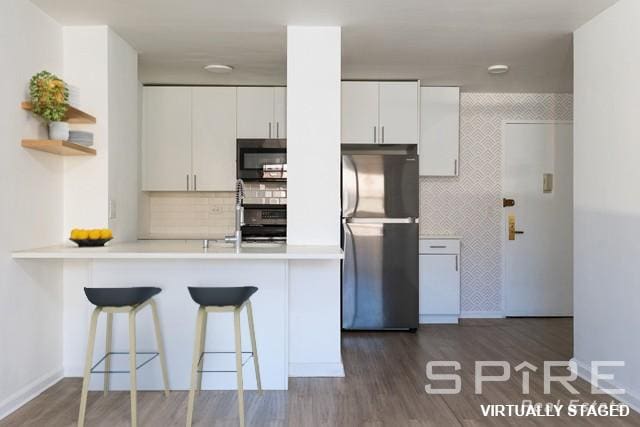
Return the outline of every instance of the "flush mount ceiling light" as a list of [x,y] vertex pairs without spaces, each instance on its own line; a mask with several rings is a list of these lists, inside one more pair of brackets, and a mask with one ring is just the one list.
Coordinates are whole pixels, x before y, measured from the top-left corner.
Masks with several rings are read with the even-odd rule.
[[219,73],[217,74],[227,73],[231,72],[233,69],[233,67],[228,65],[216,64],[205,65],[204,69],[212,73]]
[[503,74],[508,72],[509,70],[509,66],[507,65],[493,65],[489,67],[488,68],[488,72],[491,74]]

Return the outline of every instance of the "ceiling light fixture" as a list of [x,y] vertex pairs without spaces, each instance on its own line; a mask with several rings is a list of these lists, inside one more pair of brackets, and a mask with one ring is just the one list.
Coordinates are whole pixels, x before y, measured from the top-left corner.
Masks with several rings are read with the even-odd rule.
[[503,74],[508,72],[509,70],[509,66],[507,65],[493,65],[489,67],[488,68],[488,72],[491,74]]
[[223,73],[228,73],[232,71],[233,67],[228,65],[216,64],[205,65],[204,69],[209,72],[214,73],[222,74]]

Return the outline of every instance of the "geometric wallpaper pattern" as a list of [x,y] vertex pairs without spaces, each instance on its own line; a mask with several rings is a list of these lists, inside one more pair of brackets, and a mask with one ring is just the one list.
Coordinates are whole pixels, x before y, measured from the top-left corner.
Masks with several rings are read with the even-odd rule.
[[461,273],[461,308],[462,312],[497,313],[502,312],[502,263],[503,251],[501,238],[502,224],[502,190],[501,186],[502,166],[501,128],[503,120],[573,120],[573,96],[568,94],[461,93],[459,177],[420,177],[420,234],[453,234],[462,236]]

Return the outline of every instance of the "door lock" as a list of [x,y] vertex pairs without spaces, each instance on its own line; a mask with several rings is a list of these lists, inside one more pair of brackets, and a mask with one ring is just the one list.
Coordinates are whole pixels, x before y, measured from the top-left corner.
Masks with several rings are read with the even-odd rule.
[[516,230],[516,222],[515,215],[512,214],[508,216],[508,239],[511,241],[515,240],[517,234],[524,234],[524,231],[522,231]]
[[503,207],[511,207],[515,206],[515,200],[513,199],[503,198]]

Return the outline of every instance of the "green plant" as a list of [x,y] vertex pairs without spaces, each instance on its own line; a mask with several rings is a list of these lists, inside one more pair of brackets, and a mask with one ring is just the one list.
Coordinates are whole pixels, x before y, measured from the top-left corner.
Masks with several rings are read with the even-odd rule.
[[29,87],[32,106],[32,111],[48,121],[62,121],[66,114],[68,107],[68,90],[64,81],[47,71],[41,71],[32,77],[30,83]]

